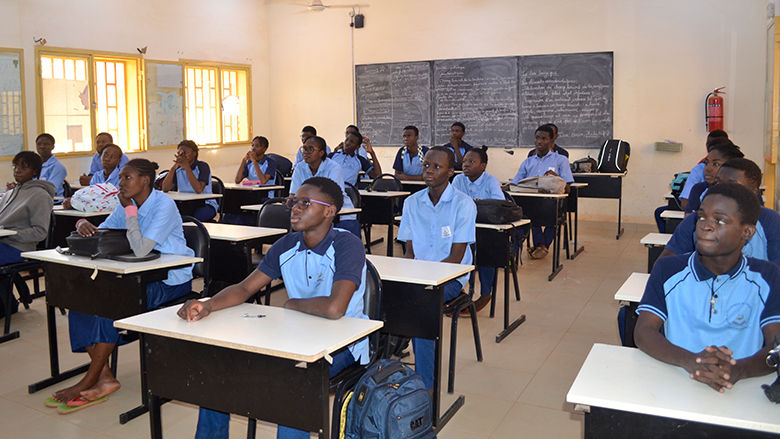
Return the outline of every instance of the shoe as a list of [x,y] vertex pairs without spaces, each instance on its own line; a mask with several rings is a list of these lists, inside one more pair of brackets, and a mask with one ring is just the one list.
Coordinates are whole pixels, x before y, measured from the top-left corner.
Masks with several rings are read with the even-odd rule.
[[69,401],[64,405],[59,406],[57,409],[57,413],[63,415],[72,413],[81,410],[90,406],[102,403],[106,401],[108,397],[104,396],[95,400],[91,401],[79,396]]
[[475,301],[474,302],[476,311],[478,312],[485,308],[491,301],[492,296],[490,295],[486,295],[488,296],[481,296]]
[[57,408],[61,406],[64,406],[66,403],[57,400],[52,396],[50,396],[44,400],[44,404],[46,407],[53,408]]
[[542,245],[540,245],[534,249],[530,256],[533,259],[541,259],[545,257],[546,257],[549,252],[546,246]]

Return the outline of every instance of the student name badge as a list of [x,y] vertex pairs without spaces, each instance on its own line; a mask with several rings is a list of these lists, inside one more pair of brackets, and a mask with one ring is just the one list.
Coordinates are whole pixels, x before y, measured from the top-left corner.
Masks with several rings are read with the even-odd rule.
[[452,233],[450,228],[447,224],[447,226],[443,226],[441,229],[441,237],[443,238],[447,238],[452,236]]

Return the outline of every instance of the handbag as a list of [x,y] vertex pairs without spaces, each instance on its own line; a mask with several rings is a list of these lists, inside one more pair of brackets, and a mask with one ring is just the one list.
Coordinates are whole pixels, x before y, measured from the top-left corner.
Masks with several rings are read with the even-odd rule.
[[91,259],[100,258],[113,259],[128,262],[138,262],[156,259],[160,257],[159,252],[153,251],[147,255],[138,257],[134,255],[126,235],[127,231],[122,229],[99,229],[91,236],[84,237],[79,235],[76,231],[72,232],[66,239],[68,247],[67,253],[73,255],[90,257]]
[[513,201],[493,199],[481,199],[475,201],[477,211],[476,222],[487,224],[508,224],[523,218],[523,208],[517,205]]

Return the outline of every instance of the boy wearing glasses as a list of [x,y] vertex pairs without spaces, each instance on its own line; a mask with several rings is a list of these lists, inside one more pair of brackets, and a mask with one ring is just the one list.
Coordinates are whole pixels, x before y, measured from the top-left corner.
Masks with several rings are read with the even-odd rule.
[[[297,189],[296,196],[288,198],[287,205],[291,207],[291,222],[293,231],[279,240],[272,246],[255,271],[240,283],[226,288],[207,301],[191,300],[184,304],[177,314],[182,318],[194,322],[204,318],[214,311],[242,304],[274,279],[283,278],[289,299],[283,307],[331,319],[338,319],[343,316],[368,319],[363,312],[363,302],[366,274],[365,253],[362,242],[350,233],[332,227],[333,218],[344,202],[341,189],[333,180],[322,177],[314,177],[307,180]],[[229,414],[217,412],[201,408],[195,438],[228,438]],[[330,371],[332,377],[356,361],[365,364],[369,361],[368,340],[364,338],[334,356]],[[276,438],[284,439],[301,437],[308,438],[310,433],[279,425]]]

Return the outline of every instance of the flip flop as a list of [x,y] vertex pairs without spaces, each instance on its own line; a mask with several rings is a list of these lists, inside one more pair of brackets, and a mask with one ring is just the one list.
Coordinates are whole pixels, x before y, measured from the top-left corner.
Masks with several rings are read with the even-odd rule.
[[81,410],[90,406],[95,405],[107,401],[107,395],[92,401],[89,401],[79,396],[69,401],[65,404],[57,408],[58,414],[69,414]]
[[50,396],[44,400],[44,404],[46,407],[53,408],[58,408],[62,405],[65,405],[66,403],[57,400],[52,396]]

